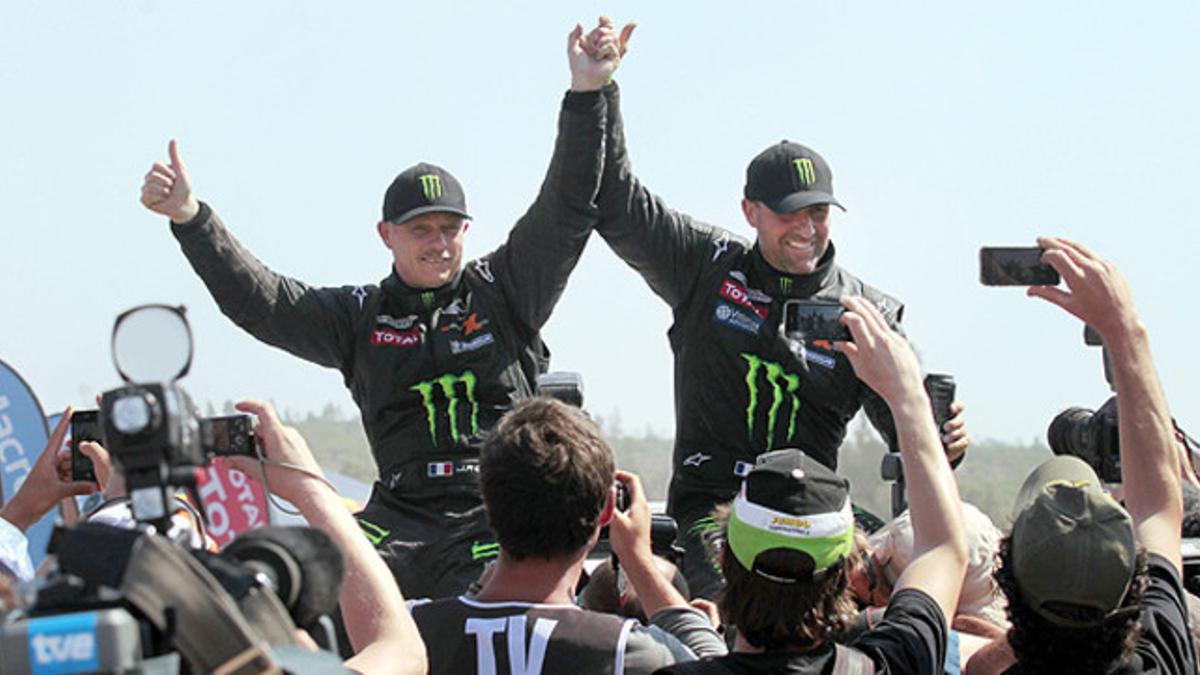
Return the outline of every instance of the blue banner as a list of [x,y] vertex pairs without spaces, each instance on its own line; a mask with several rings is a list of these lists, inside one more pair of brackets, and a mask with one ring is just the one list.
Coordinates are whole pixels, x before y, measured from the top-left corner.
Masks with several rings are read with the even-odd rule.
[[[2,496],[5,501],[17,492],[44,448],[49,436],[46,418],[40,404],[31,389],[15,370],[0,359],[0,478],[2,482]],[[29,552],[35,567],[42,561],[57,515],[56,509],[26,532]]]

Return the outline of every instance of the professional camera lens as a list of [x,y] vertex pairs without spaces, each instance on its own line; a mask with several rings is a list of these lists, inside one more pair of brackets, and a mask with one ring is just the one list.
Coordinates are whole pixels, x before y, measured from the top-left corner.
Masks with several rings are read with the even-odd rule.
[[1097,454],[1092,426],[1094,411],[1079,407],[1071,407],[1058,414],[1052,421],[1047,431],[1047,440],[1053,452],[1058,455],[1071,455],[1079,457],[1095,467]]

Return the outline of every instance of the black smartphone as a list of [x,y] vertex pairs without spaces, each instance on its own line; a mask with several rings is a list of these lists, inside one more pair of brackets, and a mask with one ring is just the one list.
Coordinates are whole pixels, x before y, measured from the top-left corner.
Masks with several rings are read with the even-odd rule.
[[97,482],[92,460],[79,450],[79,445],[84,441],[102,442],[102,433],[99,422],[99,410],[86,410],[84,411],[75,411],[71,417],[70,426],[71,477],[73,481]]
[[616,495],[614,507],[619,512],[626,513],[631,505],[631,494],[629,486],[624,481],[616,480]]
[[846,309],[840,303],[827,301],[788,300],[784,305],[784,332],[788,337],[806,341],[813,340],[852,341],[852,337],[847,327],[839,322]]
[[236,415],[205,418],[200,423],[202,444],[207,454],[215,456],[257,456],[252,417],[246,414],[234,414]]
[[981,247],[980,252],[980,281],[985,286],[1015,286],[1056,285],[1060,283],[1060,276],[1056,270],[1040,260],[1045,250],[1037,247]]

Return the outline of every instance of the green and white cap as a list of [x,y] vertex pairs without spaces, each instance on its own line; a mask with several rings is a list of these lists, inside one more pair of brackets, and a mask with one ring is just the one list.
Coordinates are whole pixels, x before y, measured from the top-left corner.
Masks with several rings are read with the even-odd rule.
[[775,571],[767,572],[756,567],[756,560],[761,553],[774,549],[790,549],[806,553],[814,561],[813,574],[818,574],[839,562],[852,552],[855,525],[849,494],[849,482],[799,450],[782,450],[770,453],[748,474],[732,506],[728,529],[727,546],[743,567],[767,579],[781,583],[796,583],[810,579],[781,576]]

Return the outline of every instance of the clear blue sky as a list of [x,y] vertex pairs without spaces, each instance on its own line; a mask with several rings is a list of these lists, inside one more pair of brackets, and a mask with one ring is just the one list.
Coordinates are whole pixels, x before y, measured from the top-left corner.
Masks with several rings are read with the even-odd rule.
[[[602,12],[641,23],[620,73],[630,151],[640,178],[677,208],[749,236],[738,207],[746,162],[762,148],[784,137],[816,147],[833,166],[837,196],[850,210],[836,216],[833,233],[844,266],[907,302],[906,328],[929,369],[955,373],[975,436],[1024,441],[1042,435],[1049,419],[1065,405],[1098,405],[1107,395],[1097,351],[1083,347],[1078,323],[1055,308],[1024,298],[1020,290],[982,288],[977,281],[978,246],[1031,244],[1039,232],[1076,237],[1117,262],[1131,280],[1175,415],[1200,432],[1200,321],[1193,295],[1198,241],[1200,6],[1196,2],[787,3],[197,2],[41,2],[0,3],[0,355],[26,376],[48,408],[90,404],[90,396],[117,383],[107,352],[112,318],[133,304],[155,301],[187,304],[197,341],[193,374],[184,382],[200,401],[264,397],[298,412],[331,402],[353,411],[339,375],[262,346],[220,315],[160,219],[137,202],[141,177],[177,136],[200,197],[212,203],[240,239],[272,268],[316,284],[368,283],[387,275],[389,258],[374,232],[384,189],[398,170],[423,159],[444,165],[463,181],[476,222],[468,237],[468,255],[479,256],[498,244],[535,193],[549,156],[558,102],[568,82],[564,36],[576,21],[591,22]],[[618,410],[626,430],[673,431],[668,309],[595,237],[546,331],[556,368],[583,371],[590,408],[607,417]]]

